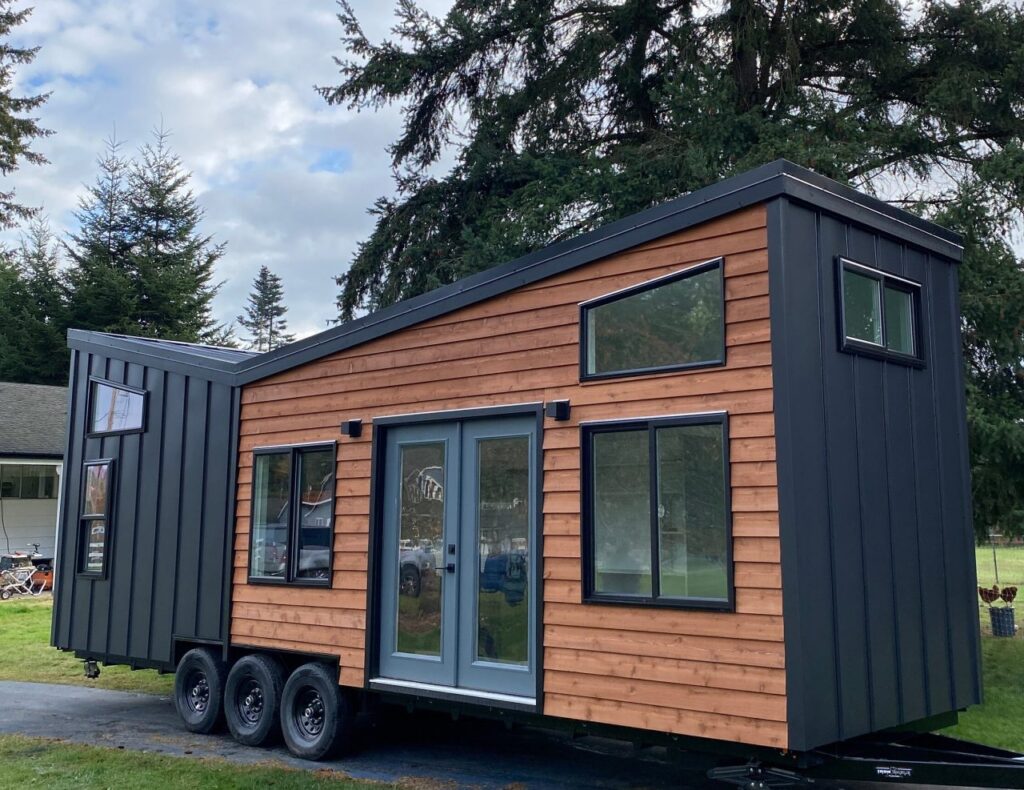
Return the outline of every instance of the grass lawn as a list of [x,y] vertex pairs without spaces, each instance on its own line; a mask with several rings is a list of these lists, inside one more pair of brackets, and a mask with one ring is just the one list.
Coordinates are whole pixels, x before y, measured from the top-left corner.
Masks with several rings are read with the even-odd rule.
[[39,598],[17,597],[0,603],[0,680],[6,680],[70,684],[127,691],[169,695],[173,686],[173,675],[158,675],[154,670],[132,671],[125,666],[101,667],[101,676],[95,680],[85,679],[83,671],[83,662],[70,653],[61,652],[49,646],[52,598],[48,595]]
[[304,788],[328,788],[332,790],[365,790],[398,786],[352,780],[336,772],[303,770],[267,765],[243,766],[220,760],[193,759],[88,746],[73,745],[42,739],[34,739],[17,736],[0,736],[0,758],[4,787],[43,787],[88,790],[95,788],[131,788],[158,787],[168,790],[200,788],[207,790],[249,789],[257,787],[284,790]]
[[[1024,753],[1024,639],[1020,633],[1013,639],[992,637],[987,606],[978,599],[980,610],[985,704],[969,709],[960,716],[960,722],[956,727],[945,730],[946,734]],[[990,586],[996,582],[995,568],[998,563],[999,586],[1017,586],[1022,589],[1017,609],[1024,605],[1024,547],[998,547],[994,561],[991,546],[976,549],[976,556],[979,585]]]

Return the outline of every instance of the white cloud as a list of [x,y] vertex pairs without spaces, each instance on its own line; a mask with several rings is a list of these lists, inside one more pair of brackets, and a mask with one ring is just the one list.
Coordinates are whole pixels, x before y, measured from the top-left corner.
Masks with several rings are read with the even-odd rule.
[[[328,0],[50,0],[38,1],[28,22],[15,31],[16,43],[42,47],[34,64],[18,71],[18,91],[53,91],[40,113],[41,122],[57,133],[35,147],[52,161],[48,166],[22,168],[10,180],[25,203],[43,206],[55,226],[70,230],[78,198],[95,176],[95,159],[112,130],[130,148],[138,147],[161,122],[172,134],[171,144],[194,175],[193,188],[206,213],[202,230],[229,244],[216,276],[226,282],[214,305],[220,320],[232,320],[240,311],[259,265],[266,263],[283,277],[291,327],[301,335],[320,330],[335,313],[333,276],[347,267],[357,243],[369,234],[373,220],[365,212],[377,197],[393,191],[385,146],[399,132],[399,108],[361,114],[328,105],[313,90],[314,84],[335,84],[338,75],[331,56],[342,55],[335,5]],[[353,3],[369,37],[383,38],[394,22],[390,5],[364,0]],[[424,5],[433,13],[442,13],[451,0],[435,0]]]

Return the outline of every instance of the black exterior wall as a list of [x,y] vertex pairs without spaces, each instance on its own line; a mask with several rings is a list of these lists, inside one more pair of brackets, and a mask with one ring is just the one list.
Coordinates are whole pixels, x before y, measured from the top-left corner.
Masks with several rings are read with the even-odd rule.
[[[73,341],[69,397],[69,431],[63,484],[52,640],[55,646],[95,660],[171,669],[176,663],[176,644],[203,642],[227,646],[229,604],[234,470],[237,456],[238,390],[228,383],[212,381],[200,369],[196,375],[161,368],[156,357],[147,364],[125,360],[117,349]],[[109,535],[107,574],[101,579],[78,574],[83,462],[101,458],[114,459],[113,497]],[[145,432],[96,437],[87,436],[89,376],[125,384],[148,393]]]
[[[768,207],[770,297],[790,749],[803,750],[963,708],[981,701],[980,663],[956,262],[808,204],[780,197]],[[922,283],[921,335],[925,364],[920,368],[841,351],[837,315],[837,255]]]

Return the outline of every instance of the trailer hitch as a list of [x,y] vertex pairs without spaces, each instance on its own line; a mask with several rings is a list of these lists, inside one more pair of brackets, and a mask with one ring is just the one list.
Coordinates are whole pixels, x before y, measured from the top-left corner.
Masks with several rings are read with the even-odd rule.
[[775,767],[766,767],[759,763],[753,762],[746,765],[721,766],[710,769],[707,774],[709,779],[749,790],[768,790],[772,788],[785,788],[815,785],[814,781],[791,771]]

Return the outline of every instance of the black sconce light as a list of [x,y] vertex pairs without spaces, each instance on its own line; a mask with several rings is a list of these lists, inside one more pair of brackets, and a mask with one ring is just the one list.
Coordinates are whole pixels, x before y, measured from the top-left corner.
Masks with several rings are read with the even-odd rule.
[[362,421],[358,419],[348,420],[341,423],[340,430],[342,434],[351,438],[357,438],[361,436],[362,428]]
[[565,421],[569,419],[570,413],[570,400],[556,400],[546,403],[544,412],[546,417],[559,421]]

